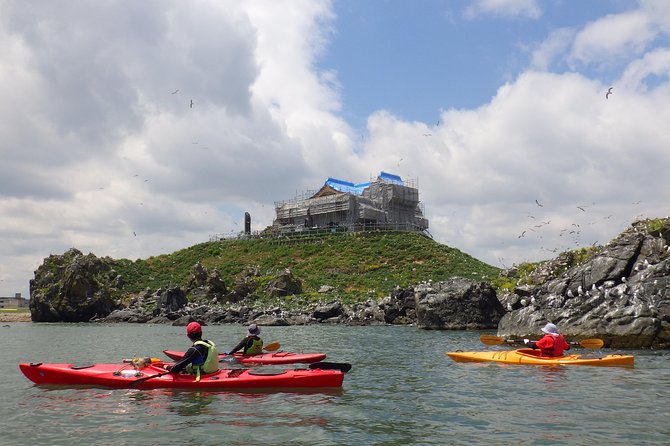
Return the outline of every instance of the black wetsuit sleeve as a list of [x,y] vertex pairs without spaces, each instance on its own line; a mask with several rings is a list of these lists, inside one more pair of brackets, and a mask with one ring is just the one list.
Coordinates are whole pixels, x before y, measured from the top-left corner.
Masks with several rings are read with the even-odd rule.
[[244,348],[247,342],[248,337],[246,337],[240,341],[229,353],[230,354],[232,354]]
[[180,372],[186,368],[190,364],[200,356],[205,357],[206,353],[207,352],[203,353],[199,347],[204,347],[202,346],[199,345],[190,347],[185,353],[184,357],[173,366],[171,370],[172,373],[176,373]]

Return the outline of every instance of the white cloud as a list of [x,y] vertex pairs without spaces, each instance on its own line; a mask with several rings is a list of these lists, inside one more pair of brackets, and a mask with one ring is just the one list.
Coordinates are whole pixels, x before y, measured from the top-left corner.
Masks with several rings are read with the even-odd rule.
[[[340,115],[340,87],[335,71],[318,72],[314,62],[331,36],[332,10],[329,2],[210,1],[185,4],[180,1],[95,4],[62,2],[34,7],[26,2],[2,3],[0,18],[0,156],[0,244],[0,293],[25,292],[33,270],[51,253],[61,253],[73,246],[85,252],[130,259],[169,252],[206,240],[208,235],[241,230],[245,210],[251,213],[254,230],[272,223],[274,201],[292,198],[296,192],[319,187],[328,175],[363,182],[383,169],[417,182],[435,238],[490,263],[499,265],[554,256],[554,251],[607,241],[638,216],[665,216],[670,210],[670,192],[664,183],[670,160],[666,154],[670,141],[670,93],[668,48],[652,44],[669,31],[668,8],[661,2],[642,1],[638,9],[576,28],[555,30],[535,51],[531,68],[500,87],[490,102],[475,109],[446,109],[437,125],[405,121],[382,109],[368,117],[368,134],[362,143]],[[476,2],[471,12],[535,17],[541,13],[535,2]],[[579,71],[582,65],[603,63],[609,53],[620,62],[611,84]],[[574,73],[550,73],[555,65],[573,63]],[[603,93],[612,84],[615,94],[606,100]]]
[[616,14],[611,14],[598,19],[587,25],[576,35],[572,48],[570,58],[573,63],[604,65],[611,65],[627,61],[632,57],[641,55],[650,48],[659,37],[667,38],[670,34],[670,3],[664,0],[639,0],[639,8]]
[[[436,238],[494,264],[547,258],[562,250],[606,242],[639,216],[658,216],[669,211],[670,192],[664,184],[664,172],[670,169],[670,159],[666,156],[670,133],[665,124],[670,118],[670,109],[660,104],[661,97],[650,96],[642,92],[619,92],[608,100],[604,99],[604,86],[579,74],[556,74],[528,71],[501,88],[490,103],[475,110],[448,110],[442,114],[438,128],[403,122],[383,112],[370,119],[371,141],[366,147],[364,158],[366,165],[382,167],[402,158],[399,174],[421,177],[420,192],[431,221],[431,232]],[[667,81],[664,92],[661,96],[668,101]]]
[[574,60],[584,64],[593,63],[598,64],[619,61],[620,57],[627,58],[631,54],[640,54],[646,48],[656,35],[656,29],[652,18],[640,10],[607,16],[590,24],[578,33],[575,39],[571,56]]
[[575,31],[568,28],[562,28],[554,30],[550,33],[549,37],[539,44],[533,51],[531,61],[531,68],[539,70],[549,70],[556,61],[564,58],[566,53],[570,48],[574,39]]
[[[27,293],[28,274],[50,253],[60,253],[72,246],[101,255],[133,258],[169,252],[207,239],[207,235],[240,230],[245,210],[251,212],[254,229],[261,229],[273,220],[272,201],[291,197],[297,189],[320,184],[331,169],[346,165],[350,156],[351,130],[334,114],[340,106],[332,74],[314,72],[313,59],[323,48],[331,15],[328,2],[203,1],[193,4],[148,1],[130,5],[120,2],[91,5],[72,2],[34,6],[22,2],[4,3],[0,23],[0,93],[4,97],[0,112],[3,162],[0,166],[0,212],[3,218],[0,241],[11,248],[0,254],[2,289],[15,289]],[[16,259],[32,259],[19,265]]]
[[[670,49],[657,49],[646,54],[640,59],[636,60],[629,64],[625,71],[619,84],[623,87],[630,90],[637,90],[643,92],[656,88],[659,84],[667,86],[670,79]],[[665,90],[663,96],[668,93]]]
[[472,19],[482,16],[490,15],[504,17],[515,17],[535,19],[541,16],[542,11],[536,0],[474,0],[465,10],[465,17]]

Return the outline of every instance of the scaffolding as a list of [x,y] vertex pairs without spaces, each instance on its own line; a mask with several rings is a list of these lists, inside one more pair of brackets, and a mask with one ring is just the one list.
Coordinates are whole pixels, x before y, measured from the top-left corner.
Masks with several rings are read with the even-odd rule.
[[282,234],[302,231],[308,229],[342,227],[354,230],[367,227],[397,229],[401,227],[406,230],[423,231],[428,230],[428,221],[424,216],[423,207],[419,199],[419,193],[414,181],[404,181],[397,175],[381,172],[377,178],[366,183],[355,184],[350,182],[332,178],[328,178],[321,189],[305,193],[290,200],[275,202],[276,217],[273,223],[273,232]]

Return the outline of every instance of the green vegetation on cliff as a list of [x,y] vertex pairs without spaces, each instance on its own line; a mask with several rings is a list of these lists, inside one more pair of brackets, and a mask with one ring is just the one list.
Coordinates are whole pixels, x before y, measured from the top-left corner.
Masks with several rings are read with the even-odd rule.
[[350,302],[387,296],[396,286],[408,287],[423,281],[441,281],[457,275],[476,280],[490,281],[497,276],[499,269],[484,263],[456,249],[438,243],[420,234],[412,233],[384,232],[325,235],[308,241],[268,239],[230,240],[203,243],[169,254],[136,261],[116,260],[114,267],[124,278],[123,292],[128,293],[174,285],[185,287],[189,281],[192,267],[199,262],[210,271],[216,269],[226,284],[231,287],[245,270],[254,269],[260,274],[258,281],[267,281],[278,272],[288,268],[303,284],[304,298],[319,299],[318,289],[324,284],[336,288],[329,296]]

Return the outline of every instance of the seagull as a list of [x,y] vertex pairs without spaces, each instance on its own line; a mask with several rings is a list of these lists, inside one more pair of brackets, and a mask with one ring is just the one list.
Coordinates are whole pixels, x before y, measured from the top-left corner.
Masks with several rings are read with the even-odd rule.
[[539,207],[543,207],[543,205],[539,203],[540,202],[536,199],[535,201],[536,203]]
[[579,206],[577,206],[577,208],[584,212],[586,212],[586,211],[583,207]]
[[170,94],[174,94],[173,95],[178,93],[179,91],[179,89],[178,89],[174,91]]
[[607,92],[606,95],[606,99],[610,98],[609,97],[610,94],[611,96],[612,92],[612,87],[610,87]]
[[522,234],[517,237],[520,238],[521,238],[525,236],[526,231],[525,230],[521,233]]
[[190,101],[190,108],[193,108],[193,105],[194,103],[192,99]]

